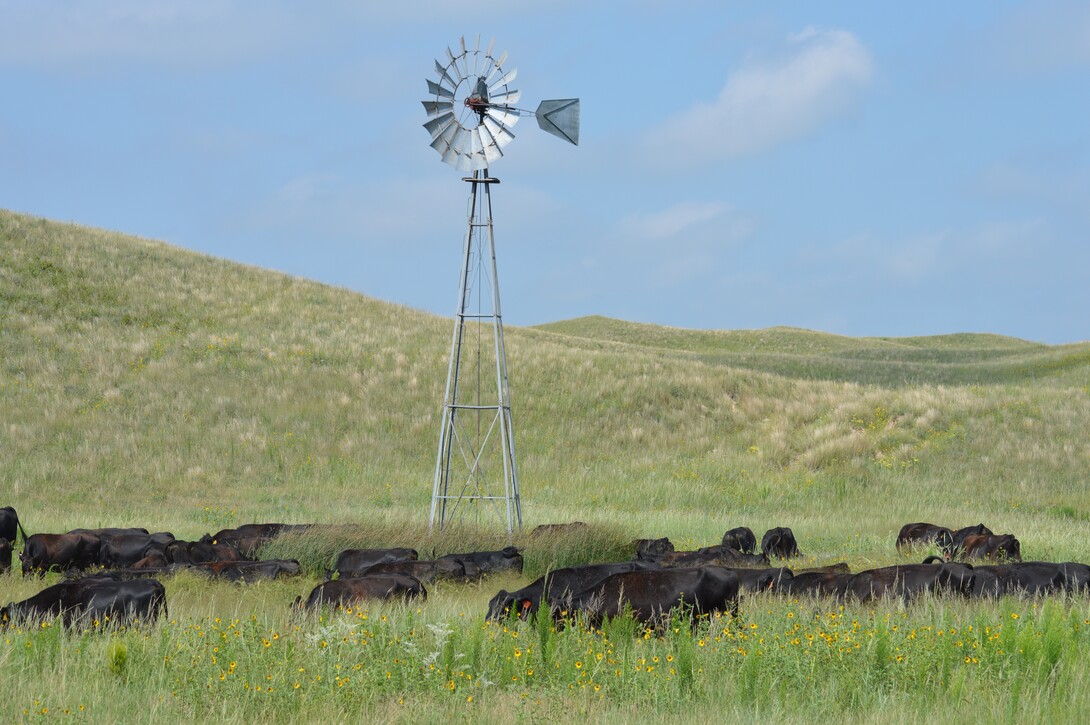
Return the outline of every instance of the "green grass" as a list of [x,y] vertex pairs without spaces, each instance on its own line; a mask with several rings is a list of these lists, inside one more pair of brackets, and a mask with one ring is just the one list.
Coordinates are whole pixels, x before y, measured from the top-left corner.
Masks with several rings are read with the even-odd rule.
[[[492,680],[510,669],[506,639],[480,623],[489,597],[553,566],[622,557],[632,537],[669,536],[681,549],[716,543],[727,528],[792,526],[808,563],[847,561],[856,569],[900,561],[892,540],[903,523],[976,524],[1019,535],[1025,558],[1088,561],[1085,526],[1090,517],[1090,343],[1050,346],[986,334],[856,339],[792,329],[708,332],[590,318],[506,331],[525,524],[586,520],[592,528],[577,537],[515,540],[526,548],[527,573],[466,586],[439,585],[422,609],[394,607],[381,658],[368,659],[368,679],[345,690],[329,684],[332,663],[354,664],[351,647],[331,659],[313,649],[313,637],[325,624],[309,621],[289,630],[288,603],[308,591],[339,546],[409,544],[427,555],[507,543],[485,513],[436,538],[426,528],[451,321],[339,289],[109,232],[0,211],[0,505],[15,505],[29,533],[106,525],[141,525],[189,537],[250,521],[320,522],[339,526],[278,542],[266,553],[303,560],[307,579],[243,588],[181,578],[167,581],[172,620],[144,634],[5,633],[0,660],[5,669],[0,720],[29,720],[36,710],[93,706],[92,720],[131,719],[126,713],[147,711],[149,720],[345,719],[345,712],[366,712],[380,719],[466,720],[559,719],[577,712],[602,720],[630,721],[652,709],[667,720],[706,715],[804,720],[827,707],[845,720],[965,719],[985,691],[988,718],[1076,717],[1085,707],[1085,601],[932,604],[851,608],[847,615],[868,623],[884,653],[919,646],[886,627],[884,617],[906,615],[914,627],[1008,626],[1016,608],[1041,634],[981,667],[957,667],[959,651],[944,643],[913,651],[912,667],[898,669],[874,653],[837,663],[770,649],[762,667],[726,648],[691,650],[699,671],[688,680],[624,677],[587,690],[572,670],[543,684],[458,687],[454,696],[413,659],[397,688],[381,682],[399,647],[441,629],[479,656],[477,673]],[[248,622],[245,676],[277,678],[273,699],[205,680],[219,675],[196,631],[216,618]],[[608,638],[629,664],[653,650],[689,658],[684,639]],[[280,697],[297,660],[326,674],[300,701]],[[761,631],[785,627],[795,604],[774,600],[746,613]],[[557,632],[556,661],[571,664],[596,642],[593,634]],[[119,690],[107,649],[118,636],[127,646],[126,684]],[[28,596],[41,584],[0,576],[8,600]],[[260,644],[271,630],[284,634],[276,647]],[[174,650],[185,654],[184,668],[163,660]]]

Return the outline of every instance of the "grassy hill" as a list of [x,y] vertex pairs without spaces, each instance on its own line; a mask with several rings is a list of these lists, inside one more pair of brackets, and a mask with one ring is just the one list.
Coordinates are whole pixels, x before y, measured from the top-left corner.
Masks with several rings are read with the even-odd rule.
[[[1082,533],[1090,514],[1090,344],[1049,346],[990,335],[855,339],[789,328],[715,332],[665,328],[594,317],[506,331],[526,525],[575,519],[616,524],[636,535],[668,535],[679,543],[714,543],[727,527],[791,525],[805,550],[880,559],[901,524],[919,519],[959,526],[980,521],[1019,535],[1028,556],[1086,558]],[[191,253],[157,242],[0,211],[0,504],[16,505],[30,531],[139,523],[185,535],[252,520],[422,524],[427,520],[450,321],[313,282]]]

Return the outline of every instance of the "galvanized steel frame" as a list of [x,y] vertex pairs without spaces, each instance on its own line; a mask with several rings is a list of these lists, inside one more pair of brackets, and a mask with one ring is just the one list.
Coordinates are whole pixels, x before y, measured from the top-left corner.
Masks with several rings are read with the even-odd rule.
[[[490,186],[500,181],[489,176],[486,167],[463,179],[471,184],[468,226],[465,241],[457,310],[454,321],[434,480],[429,530],[443,529],[454,520],[469,501],[492,502],[488,507],[501,518],[509,535],[523,528],[506,357],[496,260]],[[496,404],[466,404],[459,400],[466,319],[491,320],[496,368]],[[478,270],[485,264],[482,231],[486,236],[490,267],[492,310],[490,314],[471,314],[468,309],[473,262],[477,262]],[[491,494],[480,463],[498,427],[502,451],[504,492],[502,496]],[[478,427],[478,437],[475,441],[462,424],[461,415],[470,416]],[[465,468],[465,476],[455,480],[452,459],[456,449]],[[488,428],[483,437],[479,437],[480,425],[489,415]],[[504,501],[504,516],[500,516],[499,501]]]

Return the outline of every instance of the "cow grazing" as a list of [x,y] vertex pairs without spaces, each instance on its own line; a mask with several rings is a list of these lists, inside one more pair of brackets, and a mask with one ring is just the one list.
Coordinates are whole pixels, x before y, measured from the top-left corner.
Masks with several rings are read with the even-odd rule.
[[98,576],[60,582],[21,602],[12,603],[0,610],[0,624],[6,625],[10,622],[19,622],[28,619],[61,617],[66,626],[96,624],[126,624],[137,620],[151,622],[166,612],[165,590],[162,584],[154,579],[126,580],[110,577]]
[[768,557],[763,554],[744,554],[737,550],[728,546],[718,545],[702,548],[696,551],[676,552],[667,554],[658,559],[656,563],[665,568],[687,568],[712,565],[731,568],[736,567],[766,567],[770,564]]
[[388,548],[386,549],[350,549],[339,552],[333,569],[326,571],[326,578],[332,578],[334,572],[345,578],[360,575],[369,568],[375,565],[388,562],[416,561],[420,557],[415,549],[407,548]]
[[966,559],[979,559],[1002,560],[1017,562],[1021,562],[1020,543],[1013,535],[982,535],[971,535],[965,538],[961,546],[960,557]]
[[9,506],[0,508],[0,539],[6,539],[13,549],[17,540],[17,534],[21,533],[24,541],[28,538],[21,525],[17,512],[13,507]]
[[451,554],[439,557],[438,561],[454,561],[463,565],[467,576],[471,578],[486,574],[510,570],[521,572],[523,568],[523,558],[518,547],[510,546],[498,551]]
[[784,559],[801,556],[793,533],[789,527],[777,527],[768,530],[762,538],[762,553],[770,559],[775,558]]
[[40,574],[53,568],[62,571],[86,569],[96,565],[101,541],[97,535],[89,533],[74,533],[60,534],[38,533],[26,539],[24,549],[20,554],[23,576],[33,573]]
[[397,598],[409,599],[418,597],[424,599],[427,595],[426,589],[419,581],[412,577],[401,575],[375,575],[326,581],[315,587],[305,601],[300,597],[295,600],[296,608],[315,608],[325,606],[346,605],[365,600],[383,600]]
[[673,543],[667,538],[663,537],[658,539],[638,539],[633,542],[635,549],[635,558],[639,560],[648,561],[654,561],[669,553],[673,553],[675,550]]
[[734,572],[724,567],[707,566],[694,568],[637,570],[610,575],[599,583],[571,597],[572,612],[582,612],[590,626],[599,626],[605,618],[613,618],[629,611],[637,621],[664,626],[671,610],[680,606],[688,609],[694,626],[699,615],[720,612],[737,614],[739,587],[739,578]]
[[723,546],[728,546],[743,553],[750,554],[754,554],[756,550],[756,539],[752,530],[747,527],[736,527],[725,532],[721,542]]
[[938,565],[930,564],[898,565],[863,571],[853,576],[848,583],[847,592],[862,602],[893,596],[906,601],[926,591],[933,594],[950,593],[967,597],[971,595],[974,581],[973,567],[952,563],[942,563]]
[[654,568],[653,564],[641,561],[594,564],[563,568],[549,572],[521,589],[511,592],[502,589],[490,600],[487,618],[491,620],[501,620],[513,612],[524,618],[537,612],[543,601],[551,608],[569,607],[572,595],[596,585],[612,574]]
[[902,527],[896,539],[896,547],[898,551],[905,551],[918,546],[927,546],[934,545],[938,547],[949,556],[953,549],[953,533],[949,528],[923,522],[906,524]]

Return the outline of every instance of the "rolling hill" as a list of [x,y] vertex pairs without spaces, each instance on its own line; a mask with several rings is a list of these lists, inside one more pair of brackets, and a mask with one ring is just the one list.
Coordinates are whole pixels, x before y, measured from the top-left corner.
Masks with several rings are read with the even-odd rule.
[[[526,524],[577,519],[621,524],[637,535],[669,535],[682,542],[712,543],[728,527],[790,525],[810,548],[872,556],[902,523],[924,519],[954,525],[987,521],[994,529],[1016,530],[1032,557],[1083,553],[1080,531],[1090,517],[1090,344],[1050,346],[981,333],[914,338],[850,338],[803,330],[695,331],[588,317],[529,328],[506,328]],[[0,211],[0,504],[16,505],[31,530],[138,523],[188,535],[237,522],[257,520],[424,523],[427,515],[449,338],[449,320],[309,281],[188,252],[160,242]]]

